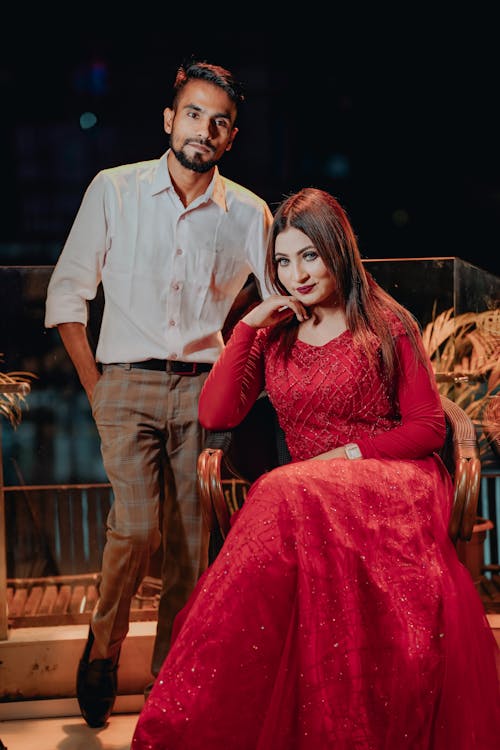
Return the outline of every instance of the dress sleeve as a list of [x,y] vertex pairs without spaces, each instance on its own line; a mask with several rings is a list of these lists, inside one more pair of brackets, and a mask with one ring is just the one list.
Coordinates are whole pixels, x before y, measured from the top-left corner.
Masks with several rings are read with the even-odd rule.
[[257,335],[257,330],[240,321],[236,325],[226,346],[213,367],[202,389],[199,401],[199,421],[206,430],[222,430],[231,429],[240,423],[248,413],[264,387],[264,366],[261,348]]
[[[446,431],[445,418],[436,382],[432,375],[432,369],[429,361],[428,369],[417,357],[407,335],[400,335],[397,341],[398,367],[397,398],[401,420],[400,424],[393,429],[370,438],[363,438],[356,441],[359,446],[364,458],[380,458],[415,459],[422,458],[440,449],[444,442]],[[421,350],[425,360],[429,360],[422,346]]]

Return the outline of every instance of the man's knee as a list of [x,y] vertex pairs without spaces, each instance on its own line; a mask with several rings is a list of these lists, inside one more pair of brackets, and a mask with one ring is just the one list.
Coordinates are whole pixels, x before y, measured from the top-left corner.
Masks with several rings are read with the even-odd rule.
[[148,531],[146,530],[136,532],[133,537],[133,542],[134,546],[147,547],[152,555],[160,547],[161,539],[161,532],[156,528]]
[[125,545],[131,547],[138,553],[147,550],[151,554],[155,552],[159,547],[161,542],[161,535],[158,528],[139,528],[135,527],[128,530],[120,532],[116,530],[111,530],[107,533],[113,538],[114,543],[120,542]]

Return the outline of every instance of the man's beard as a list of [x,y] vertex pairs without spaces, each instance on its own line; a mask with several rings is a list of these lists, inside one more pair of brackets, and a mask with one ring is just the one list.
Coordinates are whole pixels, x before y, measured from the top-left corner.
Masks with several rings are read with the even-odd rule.
[[189,158],[182,149],[178,150],[172,145],[172,141],[170,138],[170,146],[172,151],[180,164],[187,169],[199,173],[205,173],[211,170],[218,163],[219,159],[213,159],[206,161],[200,161],[197,157],[193,159]]

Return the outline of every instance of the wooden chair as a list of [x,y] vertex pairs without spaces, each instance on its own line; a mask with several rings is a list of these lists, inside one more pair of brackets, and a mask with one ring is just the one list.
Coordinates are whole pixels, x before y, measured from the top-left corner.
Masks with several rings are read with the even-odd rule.
[[[198,458],[198,486],[205,522],[210,532],[209,562],[213,561],[220,550],[229,529],[231,516],[244,502],[248,488],[261,474],[290,461],[283,433],[278,424],[274,410],[265,394],[261,395],[249,414],[239,426],[230,431],[208,433],[206,446]],[[453,479],[454,487],[453,506],[449,526],[449,534],[454,543],[471,540],[476,517],[480,485],[481,469],[478,442],[474,425],[463,409],[445,396],[441,396],[446,418],[447,436],[440,454]]]

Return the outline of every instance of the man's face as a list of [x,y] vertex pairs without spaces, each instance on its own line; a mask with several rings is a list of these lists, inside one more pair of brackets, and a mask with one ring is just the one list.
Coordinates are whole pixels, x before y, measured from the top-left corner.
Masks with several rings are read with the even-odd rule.
[[236,115],[236,106],[225,92],[214,84],[205,81],[191,80],[184,86],[174,110],[169,108],[164,111],[164,129],[170,136],[171,149],[182,166],[196,172],[207,172],[215,166],[225,152],[229,150],[238,131],[234,126]]

